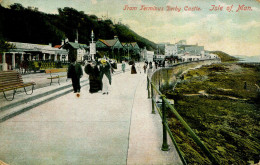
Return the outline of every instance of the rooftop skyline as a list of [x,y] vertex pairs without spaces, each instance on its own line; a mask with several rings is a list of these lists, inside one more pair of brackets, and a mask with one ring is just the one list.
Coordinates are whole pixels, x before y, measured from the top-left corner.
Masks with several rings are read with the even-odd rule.
[[[30,6],[37,7],[41,12],[58,14],[58,8],[71,7],[79,11],[83,11],[87,14],[92,14],[96,15],[100,18],[109,16],[113,21],[120,22],[127,25],[138,34],[156,43],[167,42],[174,43],[185,38],[188,44],[196,44],[205,46],[205,50],[220,50],[233,55],[242,55],[253,56],[260,55],[260,2],[256,0],[217,0],[213,1],[199,0],[117,0],[40,0],[0,0],[2,6],[7,7],[14,3],[19,3],[26,7]],[[230,12],[226,9],[232,8]]]

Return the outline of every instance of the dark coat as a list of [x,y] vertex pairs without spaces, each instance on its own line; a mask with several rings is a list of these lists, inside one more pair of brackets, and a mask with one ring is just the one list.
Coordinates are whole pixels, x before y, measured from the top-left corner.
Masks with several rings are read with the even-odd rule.
[[133,64],[131,68],[131,74],[137,74],[136,67],[135,69],[135,64]]
[[149,62],[149,69],[150,69],[154,68],[152,66],[152,62]]
[[102,90],[102,83],[100,75],[100,72],[97,65],[93,66],[92,66],[89,64],[87,64],[84,69],[85,73],[89,75],[89,79],[90,87],[89,91],[90,93],[99,92],[97,91]]
[[67,74],[67,78],[78,79],[80,79],[82,77],[83,73],[81,65],[77,63],[75,64],[74,65],[73,63],[69,65]]

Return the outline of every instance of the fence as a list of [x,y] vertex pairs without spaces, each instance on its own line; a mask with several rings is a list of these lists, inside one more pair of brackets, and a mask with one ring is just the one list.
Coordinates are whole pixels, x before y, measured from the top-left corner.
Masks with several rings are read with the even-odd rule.
[[[151,98],[152,104],[152,113],[155,114],[155,107],[162,119],[163,135],[163,141],[162,148],[160,148],[164,151],[168,151],[169,150],[169,146],[167,143],[167,131],[179,155],[182,162],[182,163],[186,165],[187,163],[179,148],[177,143],[168,125],[166,116],[167,112],[167,110],[170,110],[176,117],[184,127],[190,135],[191,137],[194,141],[201,149],[209,159],[214,165],[220,164],[218,160],[209,150],[203,143],[200,139],[183,119],[171,104],[169,100],[167,99],[165,95],[162,94],[160,90],[161,84],[166,83],[174,77],[175,77],[173,81],[175,86],[177,83],[177,79],[178,75],[180,77],[182,73],[186,71],[190,68],[195,68],[193,67],[201,66],[201,64],[205,64],[205,62],[200,63],[198,62],[193,62],[189,63],[184,63],[176,65],[173,70],[171,67],[172,72],[169,76],[169,70],[170,68],[166,68],[166,73],[168,74],[162,74],[160,69],[156,71],[149,78],[147,75],[147,82],[148,98]],[[161,101],[161,106],[155,102],[159,101],[159,97]],[[155,84],[158,84],[159,90],[157,87]],[[174,76],[171,75],[173,74]]]

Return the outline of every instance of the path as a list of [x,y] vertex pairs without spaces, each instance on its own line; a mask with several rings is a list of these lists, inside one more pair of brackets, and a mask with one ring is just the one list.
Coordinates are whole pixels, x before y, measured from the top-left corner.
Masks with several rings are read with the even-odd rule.
[[155,164],[181,164],[172,144],[170,152],[164,152],[160,150],[162,139],[161,121],[159,115],[151,114],[151,104],[149,99],[147,99],[146,82],[146,75],[142,74],[131,75],[129,71],[127,72],[113,76],[111,90],[108,96],[101,93],[90,94],[88,91],[89,86],[84,86],[81,91],[81,95],[78,99],[72,92],[47,103],[41,105],[8,120],[0,124],[0,159],[6,163],[11,165],[22,164],[39,165],[54,164],[101,165],[106,164],[110,165],[139,164]]

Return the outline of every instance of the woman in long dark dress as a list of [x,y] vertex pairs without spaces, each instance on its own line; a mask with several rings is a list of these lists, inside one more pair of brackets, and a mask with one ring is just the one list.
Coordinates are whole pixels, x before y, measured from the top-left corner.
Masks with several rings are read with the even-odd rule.
[[137,74],[136,68],[135,67],[135,63],[133,63],[131,69],[131,74]]
[[100,75],[100,71],[98,67],[98,64],[95,62],[91,62],[86,65],[84,71],[85,69],[85,73],[89,75],[89,81],[90,87],[89,91],[90,93],[94,93],[99,91],[102,90],[102,83]]

